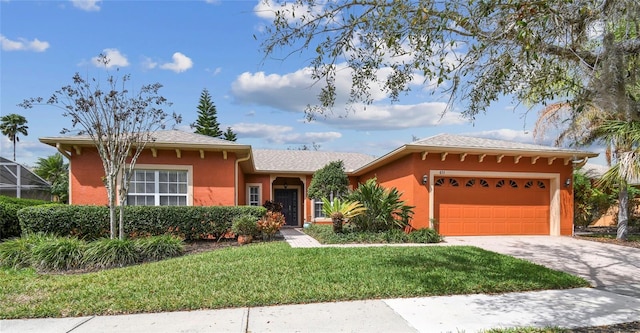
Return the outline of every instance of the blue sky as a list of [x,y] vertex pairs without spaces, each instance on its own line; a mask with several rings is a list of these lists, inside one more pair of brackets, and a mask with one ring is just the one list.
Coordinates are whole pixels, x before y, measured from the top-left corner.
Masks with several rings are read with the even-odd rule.
[[[120,73],[131,74],[133,88],[157,81],[165,86],[159,92],[174,104],[167,111],[182,114],[183,121],[177,128],[193,132],[189,125],[197,119],[197,107],[200,94],[204,88],[208,89],[216,106],[222,128],[229,126],[238,134],[238,143],[251,144],[254,148],[292,149],[315,144],[325,151],[353,151],[379,156],[412,141],[412,137],[423,138],[442,133],[451,133],[523,142],[549,144],[552,140],[534,141],[532,132],[537,110],[526,113],[527,107],[517,107],[509,97],[493,105],[485,115],[478,115],[473,124],[459,116],[460,105],[440,118],[447,96],[429,94],[427,87],[415,86],[410,94],[394,104],[379,93],[374,104],[366,107],[356,106],[356,112],[340,118],[344,109],[339,102],[332,117],[319,117],[313,122],[305,122],[304,111],[305,105],[316,103],[318,88],[309,77],[309,55],[295,54],[285,60],[265,58],[260,49],[261,34],[265,26],[270,24],[269,13],[259,0],[235,1],[212,0],[183,1],[33,1],[0,0],[0,114],[19,113],[28,119],[29,135],[20,139],[16,153],[18,162],[31,165],[39,158],[55,153],[54,149],[39,142],[39,137],[60,135],[60,130],[71,125],[69,119],[62,116],[59,109],[42,105],[26,111],[16,105],[26,98],[40,96],[47,98],[57,89],[71,83],[71,77],[77,72],[84,76],[103,78],[119,68]],[[103,52],[111,58],[112,69],[97,66],[92,59]],[[1,155],[12,159],[12,144],[4,135],[0,140]],[[339,78],[338,86],[348,92],[349,77]]]

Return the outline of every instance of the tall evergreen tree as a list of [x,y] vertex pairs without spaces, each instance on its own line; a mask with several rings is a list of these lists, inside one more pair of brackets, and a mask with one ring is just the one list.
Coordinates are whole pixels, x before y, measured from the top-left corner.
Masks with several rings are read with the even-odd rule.
[[237,139],[237,134],[232,131],[231,127],[227,127],[226,132],[225,131],[222,138],[225,140],[230,141],[231,141],[235,142]]
[[220,125],[217,119],[217,111],[215,106],[207,89],[205,88],[202,92],[200,98],[198,108],[198,120],[190,126],[195,129],[195,133],[201,134],[213,137],[219,138],[223,136],[223,133],[220,129]]

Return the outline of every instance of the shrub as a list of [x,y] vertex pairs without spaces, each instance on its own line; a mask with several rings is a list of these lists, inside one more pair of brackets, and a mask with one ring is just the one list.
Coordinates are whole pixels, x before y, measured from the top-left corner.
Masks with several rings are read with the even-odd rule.
[[374,232],[390,230],[396,228],[402,229],[408,225],[413,215],[413,206],[408,206],[401,198],[402,193],[395,188],[386,189],[377,183],[375,177],[362,184],[348,196],[349,200],[353,200],[361,202],[367,210],[362,214],[350,220],[357,230]]
[[83,261],[86,266],[92,268],[97,268],[101,269],[106,268],[121,267],[130,265],[140,261],[140,255],[136,248],[135,243],[131,240],[127,239],[123,240],[115,239],[101,239],[96,241],[89,243],[86,249]]
[[[264,215],[266,211],[265,207],[243,206],[213,206],[209,207],[201,206],[126,206],[124,210],[124,223],[125,233],[131,238],[144,237],[169,234],[188,240],[207,238],[211,236],[222,236],[231,229],[232,220],[236,217],[242,215],[249,215],[254,216],[256,220]],[[35,207],[23,208],[17,212],[21,226],[27,232],[40,232],[53,233],[60,236],[75,236],[82,239],[93,240],[109,236],[109,229],[108,208],[103,206],[45,205]]]
[[164,235],[160,236],[154,236],[146,238],[141,238],[134,241],[136,249],[138,252],[142,261],[157,261],[181,255],[184,251],[184,244],[181,238],[169,235]]
[[239,235],[249,235],[254,236],[258,234],[257,220],[254,216],[250,215],[242,215],[237,217],[233,219],[231,230],[234,234]]
[[108,235],[108,209],[103,206],[84,206],[51,204],[38,206],[28,207],[18,210],[18,216],[22,228],[25,232],[34,233],[43,233],[52,234],[64,237],[67,236],[73,236],[81,239],[92,240]]
[[86,243],[76,238],[68,237],[52,237],[39,242],[33,246],[31,253],[31,258],[32,266],[38,270],[51,271],[68,270],[78,268],[82,265],[83,254],[86,247]]
[[270,211],[268,211],[266,215],[260,219],[257,223],[257,227],[259,231],[263,234],[263,236],[266,240],[270,240],[272,237],[286,222],[285,217],[282,213]]
[[443,238],[436,230],[427,228],[419,229],[413,231],[408,234],[408,241],[412,243],[437,243],[442,242]]
[[17,237],[21,235],[21,228],[17,214],[18,210],[26,207],[46,204],[51,202],[41,200],[16,198],[4,196],[0,195],[0,240],[13,237]]

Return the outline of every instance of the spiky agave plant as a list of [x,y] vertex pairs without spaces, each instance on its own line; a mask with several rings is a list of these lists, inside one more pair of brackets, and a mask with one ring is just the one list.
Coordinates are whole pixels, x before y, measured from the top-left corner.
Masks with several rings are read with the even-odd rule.
[[328,200],[327,198],[323,198],[323,210],[324,214],[332,219],[333,225],[333,229],[335,233],[341,233],[344,221],[352,218],[365,212],[366,208],[358,201],[343,201],[338,198],[334,198],[333,202]]

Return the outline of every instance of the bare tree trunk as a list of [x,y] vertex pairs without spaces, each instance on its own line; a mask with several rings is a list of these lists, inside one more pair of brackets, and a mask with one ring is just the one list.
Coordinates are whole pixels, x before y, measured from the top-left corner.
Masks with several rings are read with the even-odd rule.
[[110,239],[115,239],[116,229],[115,219],[116,221],[115,214],[115,197],[114,199],[113,197],[109,199],[109,207],[110,227]]
[[123,230],[124,230],[123,226],[124,212],[124,202],[121,201],[119,209],[119,239],[122,240],[124,239],[124,234]]
[[628,207],[628,195],[627,188],[626,184],[620,184],[620,190],[618,198],[618,221],[617,234],[616,238],[620,240],[627,240],[628,229],[627,229],[629,216]]

